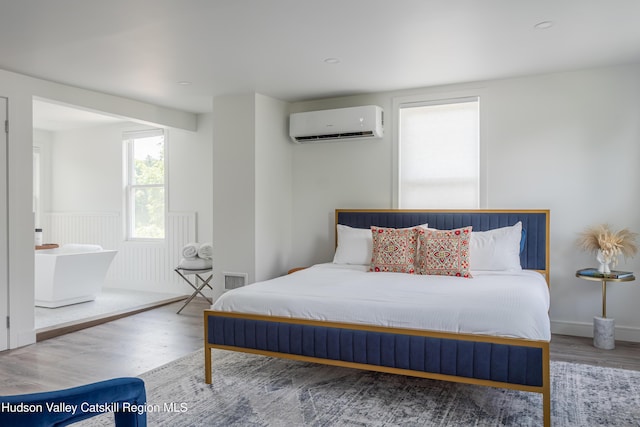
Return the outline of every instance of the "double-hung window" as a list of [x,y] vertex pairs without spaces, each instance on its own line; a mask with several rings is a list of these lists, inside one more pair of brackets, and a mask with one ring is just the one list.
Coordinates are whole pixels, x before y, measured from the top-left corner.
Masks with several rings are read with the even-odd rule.
[[398,173],[397,204],[401,208],[480,208],[480,109],[479,96],[406,102],[398,104]]
[[142,131],[124,132],[123,139],[126,147],[127,169],[126,201],[127,219],[127,236],[128,240],[145,239],[164,239],[165,235],[165,136],[162,128]]

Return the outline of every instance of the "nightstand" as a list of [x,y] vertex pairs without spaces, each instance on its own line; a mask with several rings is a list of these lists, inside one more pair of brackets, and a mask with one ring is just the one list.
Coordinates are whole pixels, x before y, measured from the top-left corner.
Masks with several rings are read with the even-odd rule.
[[603,349],[615,349],[615,320],[606,317],[606,288],[608,282],[626,282],[635,280],[635,276],[630,272],[619,272],[613,271],[609,274],[598,273],[596,269],[589,268],[576,271],[576,277],[587,280],[601,282],[602,290],[602,317],[594,317],[594,333],[593,331],[594,346]]

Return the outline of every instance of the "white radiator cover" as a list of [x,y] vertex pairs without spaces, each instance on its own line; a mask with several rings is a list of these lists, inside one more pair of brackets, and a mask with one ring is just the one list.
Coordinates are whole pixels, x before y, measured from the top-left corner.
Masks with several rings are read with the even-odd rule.
[[45,213],[43,231],[45,243],[56,243],[60,244],[71,243],[100,244],[104,249],[114,249],[118,251],[107,274],[105,286],[172,293],[190,293],[190,289],[174,271],[182,256],[182,249],[186,243],[196,241],[196,214],[191,212],[183,213],[168,213],[166,217],[166,235],[164,241],[156,242],[128,242],[124,240],[122,215],[115,213],[96,213],[70,212],[68,213]]

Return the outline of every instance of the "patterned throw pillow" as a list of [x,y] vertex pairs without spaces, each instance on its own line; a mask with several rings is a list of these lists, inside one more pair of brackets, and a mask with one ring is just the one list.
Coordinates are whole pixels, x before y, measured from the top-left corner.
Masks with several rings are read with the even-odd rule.
[[472,226],[450,230],[438,230],[430,229],[419,231],[419,241],[418,264],[419,274],[428,275],[439,275],[456,276],[469,278],[472,277],[469,271],[470,266],[469,251],[469,246]]
[[372,257],[370,271],[381,272],[390,272],[407,273],[412,274],[416,273],[416,264],[418,228],[398,229],[371,226],[373,241]]

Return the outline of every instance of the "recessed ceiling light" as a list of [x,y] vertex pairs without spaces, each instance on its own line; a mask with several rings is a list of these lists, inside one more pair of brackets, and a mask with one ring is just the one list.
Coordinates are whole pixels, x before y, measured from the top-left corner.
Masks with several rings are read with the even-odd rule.
[[553,21],[543,21],[541,22],[540,22],[535,25],[534,26],[535,29],[548,29],[552,27],[554,25]]
[[324,59],[324,62],[328,64],[337,64],[341,62],[340,59],[331,57],[332,58],[328,58]]
[[187,86],[193,84],[189,81],[180,81],[178,82],[177,83],[177,84],[183,86]]

